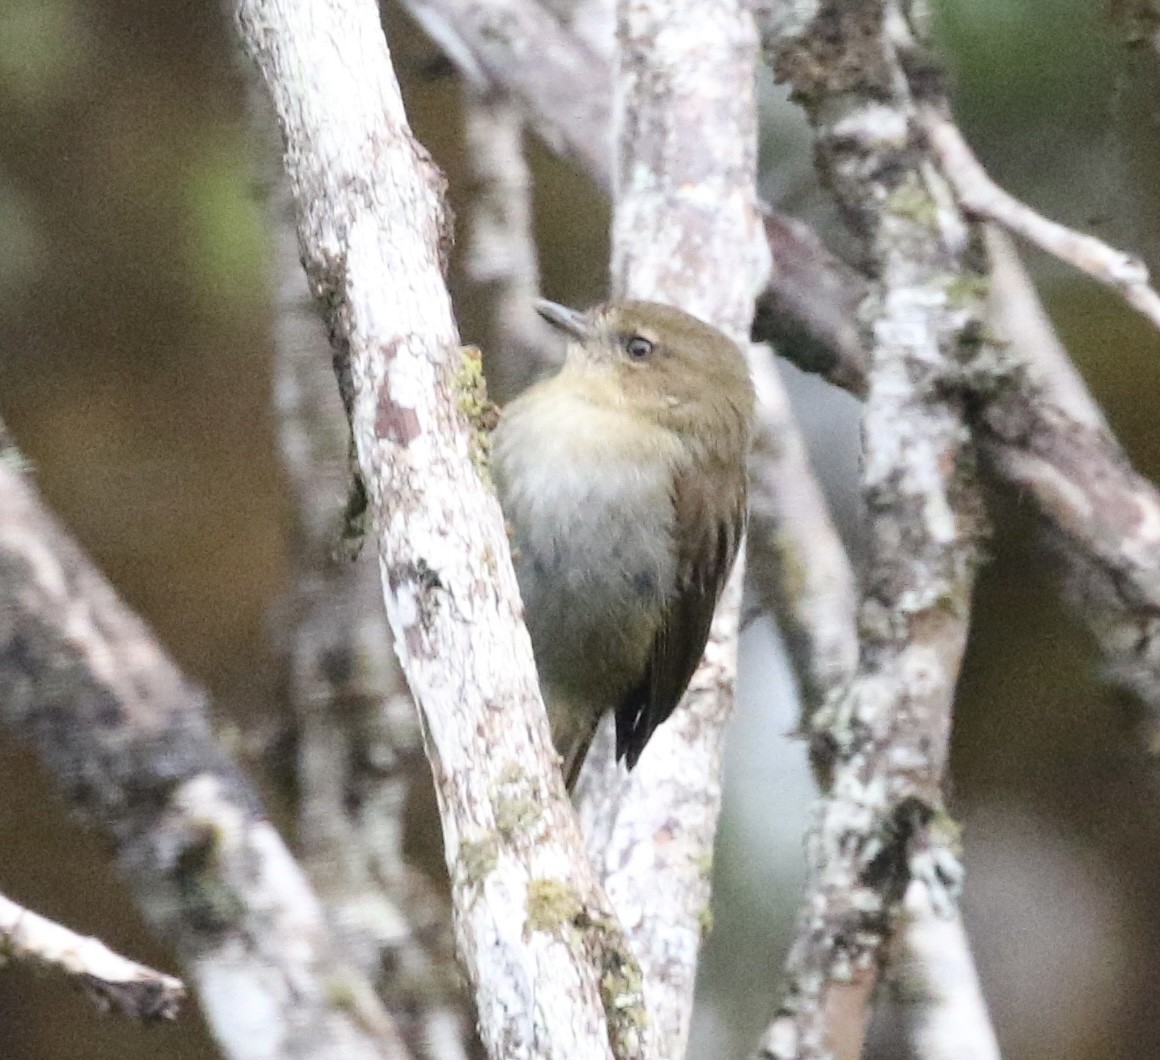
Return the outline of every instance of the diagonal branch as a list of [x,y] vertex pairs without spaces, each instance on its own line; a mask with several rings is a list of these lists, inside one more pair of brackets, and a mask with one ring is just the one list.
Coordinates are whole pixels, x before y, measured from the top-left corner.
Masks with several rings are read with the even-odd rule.
[[746,573],[763,607],[775,617],[798,683],[802,702],[801,731],[809,731],[811,718],[820,706],[847,686],[857,664],[859,647],[856,623],[857,589],[850,558],[832,522],[827,503],[812,470],[772,357],[756,346],[749,364],[758,402],[749,469],[749,517]]
[[[986,328],[995,341],[987,362],[980,363],[962,379],[972,394],[972,425],[989,469],[1035,504],[1047,539],[1063,562],[1068,599],[1099,645],[1113,679],[1133,693],[1148,708],[1143,737],[1151,753],[1160,753],[1160,489],[1135,470],[1060,342],[1009,239],[994,225],[987,228],[986,245],[991,273]],[[844,347],[831,347],[834,356],[813,366],[830,381],[858,395],[866,387],[866,360]],[[850,278],[854,290],[866,285],[856,274]]]
[[15,735],[31,744],[80,812],[112,836],[121,866],[143,911],[158,933],[176,946],[218,1044],[230,1060],[403,1060],[408,1054],[366,981],[344,961],[302,872],[263,813],[255,792],[212,737],[204,696],[185,679],[145,627],[44,510],[19,473],[19,457],[0,431],[0,719]]
[[999,1049],[961,918],[947,915],[932,903],[929,889],[919,884],[911,884],[903,900],[901,917],[889,967],[892,992],[902,1010],[914,1057],[924,1060],[1000,1060]]
[[818,375],[858,398],[865,398],[868,353],[858,326],[858,311],[870,288],[866,276],[830,252],[815,232],[804,222],[767,210],[764,221],[766,237],[777,266],[776,274],[759,294],[752,329],[753,339],[772,344],[779,355],[806,372]]
[[1013,233],[1117,292],[1131,306],[1160,328],[1160,294],[1151,286],[1148,269],[1142,260],[1111,247],[1095,237],[1075,231],[1043,216],[993,182],[944,108],[925,107],[920,111],[919,124],[925,134],[931,150],[955,191],[963,210],[974,217],[997,222]]
[[999,339],[997,363],[982,385],[977,427],[984,454],[995,471],[1036,505],[1048,539],[1063,562],[1069,599],[1101,648],[1113,679],[1133,692],[1149,708],[1143,724],[1145,743],[1154,754],[1160,754],[1160,490],[1133,468],[1052,329],[1011,242],[999,230],[988,231],[988,247],[994,276],[990,320]]
[[134,962],[110,950],[100,939],[82,936],[63,926],[35,913],[0,895],[0,960],[10,958],[46,967],[63,974],[82,989],[102,1011],[112,1011],[145,1021],[174,1019],[185,996],[185,986],[180,980]]
[[372,508],[386,609],[400,660],[420,715],[439,800],[460,952],[475,987],[481,1035],[492,1057],[634,1057],[645,1053],[639,972],[589,864],[552,750],[499,506],[476,469],[483,453],[461,404],[473,391],[475,362],[461,352],[444,276],[449,235],[442,198],[443,177],[410,131],[373,0],[241,0],[238,9],[242,38],[271,92],[286,147],[284,159],[298,211],[300,243],[312,291],[323,301],[347,395],[358,462]]
[[506,96],[519,107],[538,136],[555,152],[576,162],[605,192],[611,191],[611,71],[599,55],[570,33],[554,16],[533,0],[402,0],[408,11],[478,90],[501,88]]
[[434,799],[416,714],[395,655],[370,549],[355,559],[341,553],[341,514],[351,488],[350,432],[334,377],[325,326],[301,268],[293,205],[281,162],[280,139],[266,93],[255,83],[250,95],[254,131],[271,146],[261,159],[268,189],[275,313],[274,397],[283,463],[295,502],[291,538],[294,583],[290,597],[280,606],[287,700],[293,712],[299,830],[302,860],[345,950],[378,991],[412,1054],[423,1060],[462,1060],[474,1026],[454,951],[449,903],[441,888],[405,860],[406,809],[417,791],[434,812]]

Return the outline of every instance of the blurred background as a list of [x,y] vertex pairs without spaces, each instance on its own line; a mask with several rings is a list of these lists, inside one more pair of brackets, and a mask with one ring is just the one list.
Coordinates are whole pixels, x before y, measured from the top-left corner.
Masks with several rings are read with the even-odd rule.
[[[219,729],[244,748],[285,715],[270,621],[288,587],[288,502],[270,411],[272,346],[266,227],[240,63],[220,4],[126,0],[0,0],[0,413],[32,464],[42,495],[190,675],[212,690]],[[958,702],[949,795],[966,832],[965,916],[1007,1060],[1118,1060],[1160,1054],[1160,784],[1133,737],[1134,706],[1104,683],[1091,643],[1059,603],[1050,559],[1035,547],[1019,496],[992,495],[995,528]],[[956,114],[982,160],[1000,182],[1056,219],[1091,231],[1160,267],[1160,85],[1157,56],[1106,6],[1086,0],[940,0],[936,28],[951,71]],[[715,868],[714,929],[705,947],[692,1057],[745,1056],[771,1013],[801,887],[801,838],[813,792],[802,744],[787,737],[795,722],[794,693],[772,629],[760,619],[745,631],[739,710],[729,740],[725,807]],[[147,934],[98,837],[79,829],[31,756],[0,733],[0,891],[136,958],[175,971],[175,960]],[[1139,469],[1160,479],[1160,337],[1107,292],[1035,256],[1029,261],[1057,326]],[[0,967],[0,1056],[8,1060],[210,1058],[217,1055],[194,1010],[176,1025],[144,1029],[100,1016],[66,988],[14,966]],[[532,145],[545,294],[579,306],[600,298],[605,284],[607,209],[585,179]],[[457,86],[446,65],[392,3],[387,25],[415,130],[449,175],[455,211],[468,210]],[[772,82],[764,86],[762,181],[767,196],[843,241],[812,169],[808,129]],[[785,370],[841,525],[856,549],[857,408],[849,398]],[[480,305],[459,285],[464,341],[480,339]],[[884,1035],[875,1056],[900,1055]]]

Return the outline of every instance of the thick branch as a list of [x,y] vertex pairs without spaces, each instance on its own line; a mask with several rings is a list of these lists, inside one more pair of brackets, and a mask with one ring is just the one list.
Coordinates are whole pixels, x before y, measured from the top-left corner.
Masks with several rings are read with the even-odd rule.
[[144,1021],[175,1019],[185,995],[185,986],[180,980],[134,962],[112,951],[100,939],[81,936],[69,929],[35,913],[0,895],[0,961],[6,958],[29,962],[63,974],[86,993],[102,1011],[112,1011]]
[[[755,195],[756,115],[754,96],[756,33],[740,0],[656,0],[619,6],[620,53],[616,92],[618,162],[613,230],[612,290],[614,297],[642,298],[678,305],[744,339],[766,262]],[[719,765],[723,727],[732,707],[740,584],[739,569],[720,608],[703,662],[682,705],[656,733],[631,776],[620,773],[598,741],[581,784],[582,812],[588,825],[589,848],[643,967],[646,994],[662,1057],[683,1055],[688,1033],[697,956],[709,893],[709,872],[720,799]]]
[[472,463],[481,451],[460,404],[472,389],[472,362],[461,353],[444,278],[447,239],[440,173],[410,132],[373,0],[241,0],[239,11],[243,39],[271,91],[286,145],[285,162],[298,209],[300,242],[312,290],[325,304],[341,368],[349,370],[352,427],[359,463],[373,509],[385,601],[397,651],[421,717],[441,810],[460,952],[475,987],[482,1037],[492,1057],[640,1056],[643,1011],[632,959],[587,860],[551,745],[498,503]]
[[262,812],[253,790],[212,738],[204,697],[182,676],[147,630],[38,503],[19,473],[16,450],[0,446],[0,721],[33,746],[79,810],[111,834],[123,870],[150,922],[178,950],[218,1043],[227,1057],[290,1060],[381,1060],[408,1055],[365,981],[339,957],[318,903],[295,862]]
[[[351,489],[350,430],[335,382],[325,326],[300,265],[294,212],[278,149],[266,158],[272,238],[272,278],[276,292],[274,390],[281,454],[295,500],[292,548],[294,583],[290,599],[280,604],[286,685],[294,723],[302,859],[343,947],[379,992],[413,1055],[432,1060],[461,1060],[474,1026],[455,957],[449,903],[439,887],[406,862],[404,854],[405,810],[416,787],[432,806],[434,798],[415,711],[395,655],[370,549],[355,560],[341,553],[341,514]],[[254,129],[265,140],[280,139],[265,92],[253,91]]]
[[808,842],[810,878],[800,932],[788,959],[788,995],[759,1052],[764,1058],[859,1056],[871,990],[904,893],[914,884],[924,887],[936,909],[951,905],[959,870],[943,822],[941,784],[948,746],[954,689],[965,641],[981,517],[961,403],[952,386],[979,324],[978,280],[971,268],[972,238],[940,177],[908,144],[914,108],[897,53],[915,46],[900,10],[887,0],[867,5],[794,5],[795,22],[764,26],[782,78],[790,80],[818,133],[819,159],[841,205],[863,234],[878,280],[862,310],[871,346],[864,434],[863,494],[868,516],[868,564],[860,620],[862,640],[858,671],[846,695],[815,716],[811,733],[815,760],[833,780],[819,804]]

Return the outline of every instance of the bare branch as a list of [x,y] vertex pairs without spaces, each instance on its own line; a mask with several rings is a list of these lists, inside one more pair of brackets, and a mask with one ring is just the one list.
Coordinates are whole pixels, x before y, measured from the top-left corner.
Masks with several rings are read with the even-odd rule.
[[865,398],[868,354],[857,324],[859,307],[870,290],[866,277],[830,252],[811,228],[799,220],[767,210],[764,220],[765,232],[777,269],[759,295],[752,329],[754,340],[774,344],[777,353],[804,371],[817,374],[857,397]]
[[180,980],[134,962],[112,951],[100,939],[81,936],[66,927],[37,914],[0,895],[0,957],[32,962],[64,974],[89,995],[98,1008],[146,1021],[175,1019],[185,996],[185,986]]
[[[1095,637],[1108,664],[1110,677],[1137,696],[1148,708],[1143,740],[1152,753],[1160,754],[1160,489],[1136,472],[1056,336],[1014,248],[1000,230],[990,225],[985,236],[991,271],[987,317],[988,333],[996,340],[988,358],[975,365],[962,381],[973,393],[973,425],[989,468],[1036,505],[1050,541],[1063,560],[1069,600]],[[856,393],[866,386],[857,362],[834,349],[844,368],[822,371],[828,379]]]
[[341,958],[305,878],[262,811],[254,791],[212,738],[203,695],[184,678],[143,625],[42,508],[18,472],[19,456],[12,448],[0,444],[0,719],[19,737],[32,744],[78,809],[106,830],[116,843],[119,863],[153,927],[176,946],[220,1048],[232,1060],[396,1060],[408,1055],[366,981]]
[[[741,0],[656,0],[620,5],[620,63],[617,81],[618,157],[612,269],[613,297],[643,298],[678,305],[740,338],[747,335],[755,291],[763,279],[766,261],[754,188],[756,161],[755,30]],[[601,740],[591,753],[579,790],[590,850],[644,971],[646,997],[661,1056],[682,1056],[688,1033],[697,956],[709,892],[709,870],[720,800],[720,745],[732,703],[741,569],[737,571],[719,609],[705,657],[681,706],[653,737],[631,776],[619,773]]]
[[854,571],[809,464],[802,439],[771,357],[759,351],[749,361],[757,397],[757,412],[749,470],[749,521],[747,559],[750,579],[764,607],[775,616],[799,684],[803,706],[802,731],[809,731],[811,716],[826,700],[846,687],[856,668],[859,648],[856,624],[857,592]]
[[502,404],[519,392],[552,365],[551,352],[559,347],[558,338],[534,309],[539,294],[539,272],[532,218],[531,177],[523,151],[524,122],[521,109],[504,93],[467,82],[464,93],[464,126],[467,161],[472,173],[472,196],[467,216],[468,233],[464,269],[469,279],[484,290],[489,327],[483,354],[490,396]]
[[987,232],[994,279],[991,295],[991,326],[1001,341],[990,378],[982,381],[986,398],[978,414],[982,448],[995,470],[1035,504],[1062,559],[1071,602],[1098,641],[1114,679],[1133,692],[1149,709],[1143,737],[1153,753],[1160,754],[1160,490],[1134,470],[1054,333],[1011,243],[997,230]]
[[403,0],[405,7],[473,85],[481,91],[498,88],[518,106],[539,137],[556,152],[575,161],[605,192],[611,190],[611,77],[607,64],[534,0]]
[[1150,284],[1148,269],[1142,260],[1111,247],[1096,238],[1076,231],[1044,217],[994,183],[974,155],[962,134],[942,109],[923,107],[919,113],[919,124],[965,211],[978,218],[997,222],[1015,234],[1115,291],[1131,306],[1160,328],[1160,295]]
[[440,805],[460,952],[476,990],[481,1034],[492,1057],[641,1056],[644,1015],[635,963],[587,861],[551,745],[498,503],[473,465],[472,431],[460,403],[473,374],[462,354],[444,280],[447,238],[440,173],[409,129],[373,0],[242,0],[238,9],[242,37],[271,91],[286,146],[285,162],[298,208],[300,242],[312,290],[325,304],[338,357],[349,365],[352,432],[375,519],[384,597],[397,651],[420,714]]
[[956,916],[950,918],[932,904],[930,890],[917,882],[908,888],[902,904],[902,914],[890,960],[891,987],[902,1010],[914,1056],[926,1060],[1000,1060],[999,1048],[982,993],[962,921]]
[[863,309],[872,344],[864,425],[863,494],[868,514],[869,556],[860,620],[862,644],[858,671],[847,693],[815,715],[811,734],[815,761],[833,780],[819,804],[808,841],[809,885],[800,931],[788,958],[788,994],[758,1054],[770,1058],[856,1057],[860,1054],[871,991],[905,891],[919,884],[940,913],[952,909],[959,870],[947,832],[941,792],[955,685],[964,647],[982,518],[960,398],[952,386],[980,321],[979,282],[969,267],[973,236],[936,171],[907,147],[914,107],[898,59],[898,50],[916,47],[899,7],[890,1],[857,7],[775,4],[761,12],[767,45],[817,130],[820,161],[842,207],[863,233],[878,279]]
[[265,92],[252,91],[253,126],[260,137],[273,142],[263,162],[268,180],[273,249],[272,274],[276,290],[274,390],[282,458],[296,502],[292,548],[295,585],[281,612],[288,696],[294,715],[302,860],[345,950],[379,992],[413,1055],[434,1060],[461,1060],[473,1035],[473,1014],[464,993],[454,950],[450,905],[442,892],[404,857],[405,808],[416,787],[433,806],[434,797],[415,710],[396,658],[370,549],[355,560],[341,553],[341,515],[352,486],[349,426],[335,381],[325,327],[300,264],[293,205],[281,163],[276,124]]

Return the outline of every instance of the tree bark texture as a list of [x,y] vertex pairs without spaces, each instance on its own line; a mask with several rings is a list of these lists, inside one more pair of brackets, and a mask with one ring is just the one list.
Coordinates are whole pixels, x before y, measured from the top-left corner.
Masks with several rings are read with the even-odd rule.
[[151,634],[40,505],[20,471],[16,449],[0,445],[0,721],[33,747],[81,814],[111,835],[120,866],[149,922],[179,953],[218,1044],[230,1060],[401,1060],[409,1055],[366,981],[343,959],[303,873],[267,819],[249,783],[212,737],[205,696],[180,673]]
[[286,165],[298,211],[300,243],[312,291],[324,303],[343,378],[349,378],[350,414],[359,467],[370,499],[387,613],[405,675],[419,710],[441,811],[460,953],[474,984],[483,1041],[493,1057],[642,1056],[645,1024],[636,964],[590,867],[551,746],[498,503],[483,476],[485,444],[467,415],[477,390],[478,361],[460,348],[444,277],[450,235],[442,198],[443,177],[409,130],[375,5],[368,0],[244,0],[237,6],[242,36],[271,93],[284,138]]

